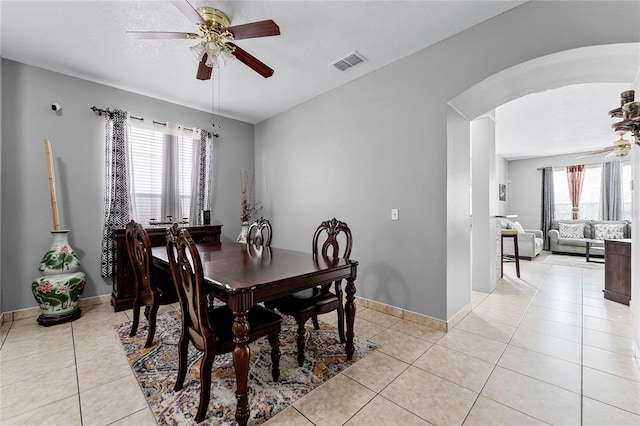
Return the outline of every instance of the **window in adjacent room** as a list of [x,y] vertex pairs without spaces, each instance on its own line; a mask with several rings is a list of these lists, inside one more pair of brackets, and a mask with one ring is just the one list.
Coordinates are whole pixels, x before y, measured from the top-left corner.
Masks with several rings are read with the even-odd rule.
[[[591,220],[600,220],[600,204],[601,164],[586,167],[579,206],[580,212],[580,219]],[[566,170],[564,167],[554,170],[554,182],[555,216],[557,220],[571,220],[571,204],[568,187]],[[631,164],[623,162],[622,169],[623,209],[623,220],[631,220]]]

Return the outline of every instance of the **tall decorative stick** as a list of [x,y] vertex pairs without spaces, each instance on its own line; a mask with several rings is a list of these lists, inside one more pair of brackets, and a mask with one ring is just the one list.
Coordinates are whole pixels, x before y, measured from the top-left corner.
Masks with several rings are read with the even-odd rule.
[[60,229],[55,186],[55,180],[53,163],[52,161],[51,144],[49,140],[45,138],[44,142],[46,155],[47,156],[48,172],[50,190],[51,198],[51,203],[53,219],[54,231],[59,231]]

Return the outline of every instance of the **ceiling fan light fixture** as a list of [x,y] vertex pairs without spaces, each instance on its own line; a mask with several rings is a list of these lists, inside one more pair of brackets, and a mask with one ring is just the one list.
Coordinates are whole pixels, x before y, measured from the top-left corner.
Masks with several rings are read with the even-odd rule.
[[214,56],[218,56],[220,53],[220,49],[217,44],[214,41],[210,41],[206,43],[205,50],[207,54],[211,57]]
[[209,55],[208,53],[207,57],[207,61],[206,59],[205,65],[210,68],[218,68],[218,63],[217,56]]
[[232,52],[228,49],[225,47],[221,52],[220,56],[222,59],[224,64],[226,65],[230,62],[234,61],[236,59]]
[[205,48],[203,42],[200,42],[190,48],[190,51],[197,60],[200,61],[205,53]]

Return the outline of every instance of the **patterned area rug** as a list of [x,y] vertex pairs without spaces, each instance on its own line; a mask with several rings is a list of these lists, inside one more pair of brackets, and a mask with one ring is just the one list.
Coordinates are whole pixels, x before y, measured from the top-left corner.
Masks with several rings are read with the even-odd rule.
[[[347,361],[344,344],[340,344],[337,329],[321,322],[321,330],[308,329],[305,350],[306,361],[302,367],[297,365],[296,326],[294,319],[284,316],[280,338],[281,345],[280,380],[274,384],[271,373],[270,345],[265,337],[251,344],[250,383],[250,404],[251,416],[248,424],[260,424],[287,407],[302,396],[375,350],[377,345],[360,338],[354,337],[355,354],[352,361]],[[116,327],[117,333],[138,382],[159,425],[178,425],[193,424],[199,398],[199,366],[202,354],[189,344],[189,368],[183,389],[177,393],[173,389],[177,375],[178,361],[177,345],[180,335],[180,312],[175,311],[158,316],[155,345],[148,349],[144,348],[146,336],[146,323],[142,318],[136,338],[129,337],[131,322],[126,322]],[[212,378],[211,399],[205,420],[202,425],[236,424],[234,419],[236,405],[235,388],[235,375],[231,353],[215,357]]]
[[[585,256],[577,256],[554,254],[550,254],[542,263],[548,264],[559,265],[583,268],[588,269],[604,269],[604,263],[586,262]],[[598,262],[602,262],[603,258],[592,258]]]

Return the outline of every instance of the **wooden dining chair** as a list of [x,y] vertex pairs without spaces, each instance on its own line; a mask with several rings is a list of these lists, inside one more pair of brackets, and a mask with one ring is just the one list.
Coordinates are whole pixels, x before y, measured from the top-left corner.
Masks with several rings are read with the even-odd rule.
[[125,232],[125,242],[136,288],[136,293],[133,305],[133,323],[131,329],[130,336],[135,336],[139,325],[141,307],[144,306],[144,314],[148,322],[147,340],[144,347],[147,348],[153,344],[156,326],[156,319],[159,305],[168,303],[168,295],[163,291],[161,287],[156,285],[154,271],[151,262],[151,244],[147,233],[141,224],[132,220],[126,225]]
[[[233,351],[235,347],[233,330],[234,316],[228,305],[212,307],[207,305],[207,295],[201,260],[197,247],[186,229],[180,229],[175,223],[167,232],[167,242],[166,246],[170,269],[179,299],[182,313],[182,327],[178,346],[179,350],[179,364],[178,375],[174,390],[179,391],[183,386],[187,371],[189,340],[203,355],[200,367],[200,395],[198,409],[195,419],[199,424],[204,418],[209,405],[211,385],[211,370],[215,356]],[[248,310],[247,319],[249,325],[248,344],[266,335],[271,346],[272,374],[274,381],[278,380],[280,375],[279,364],[280,355],[279,340],[282,318],[274,312],[257,305]]]
[[[308,290],[295,293],[267,302],[266,306],[271,309],[277,309],[280,313],[294,317],[298,326],[297,330],[298,364],[302,366],[305,359],[304,353],[305,339],[305,324],[311,317],[315,330],[319,329],[318,315],[337,310],[337,320],[338,332],[341,343],[346,343],[345,330],[343,295],[341,279],[334,282],[334,293],[331,292],[331,283]],[[316,230],[313,237],[312,250],[314,258],[321,256],[327,258],[341,258],[349,259],[352,248],[352,234],[346,223],[333,219],[321,223]],[[339,238],[345,238],[342,253],[340,249]]]
[[253,258],[255,257],[264,260],[263,258],[270,259],[270,247],[272,236],[272,229],[270,221],[260,216],[260,219],[255,220],[249,227],[246,242],[247,253]]
[[252,244],[255,246],[270,247],[271,242],[272,238],[272,228],[270,222],[266,219],[260,216],[260,219],[255,220],[250,226],[248,230],[247,239],[247,244]]

